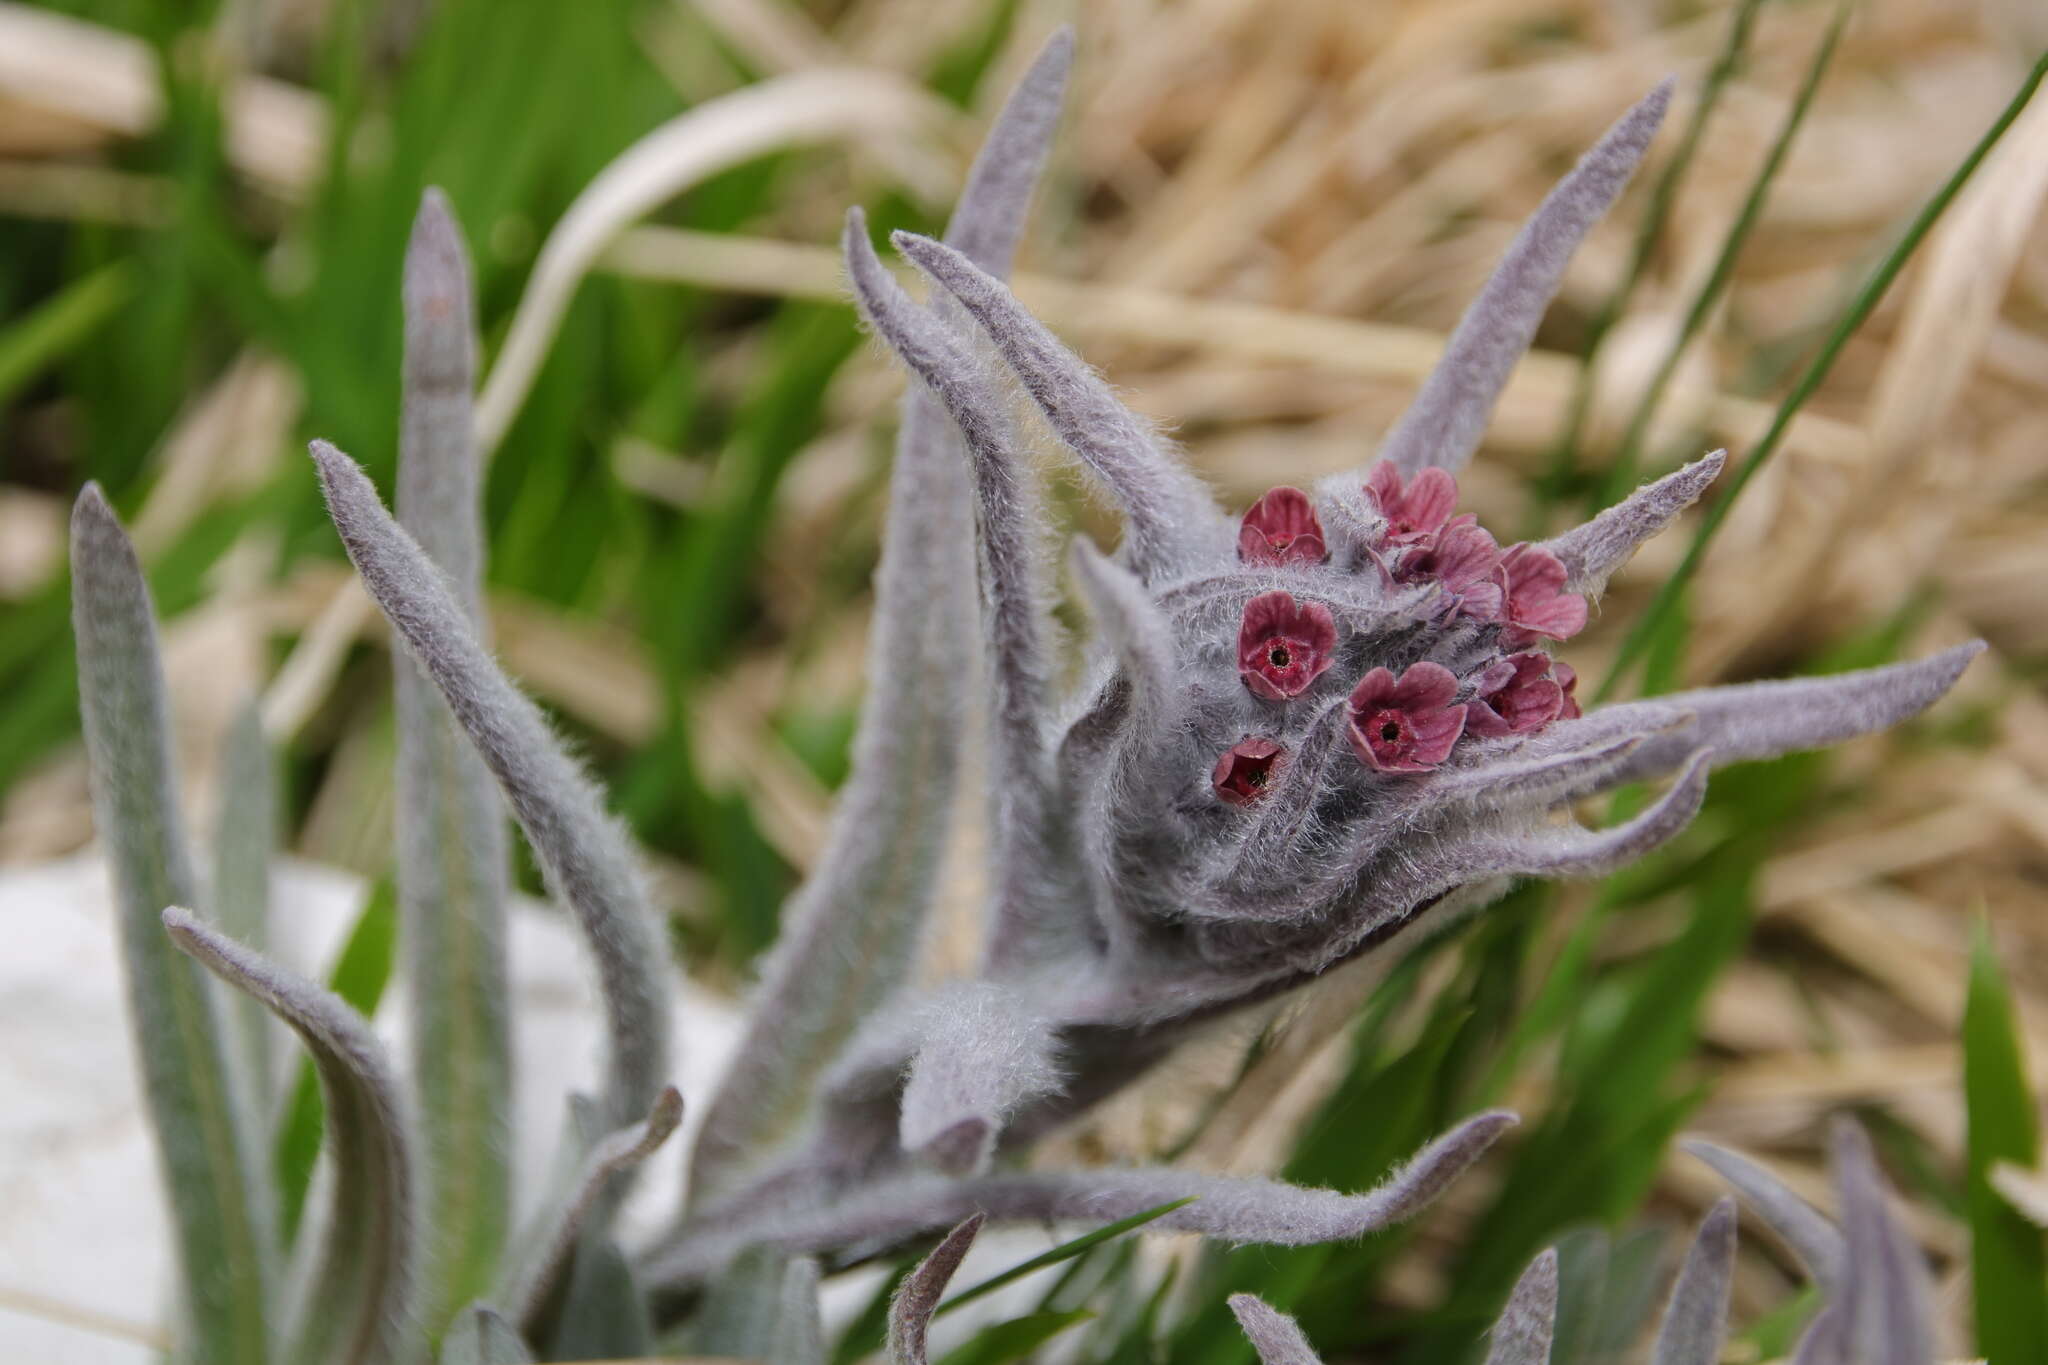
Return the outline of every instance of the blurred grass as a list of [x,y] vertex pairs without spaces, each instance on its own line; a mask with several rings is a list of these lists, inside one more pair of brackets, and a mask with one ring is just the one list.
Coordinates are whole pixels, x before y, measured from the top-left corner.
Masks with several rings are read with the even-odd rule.
[[[1468,1354],[1524,1261],[1565,1239],[1565,1364],[1605,1360],[1660,1296],[1638,1273],[1660,1222],[1695,1218],[1715,1190],[1665,1149],[1680,1127],[1761,1149],[1810,1185],[1829,1110],[1865,1113],[1940,1265],[1963,1264],[1962,1204],[2020,1295],[2039,1252],[1995,1213],[1960,1118],[1966,905],[1983,901],[2008,954],[2012,1028],[2043,1056],[2048,933],[2033,915],[2048,864],[2048,718],[2034,689],[2048,644],[2037,588],[2048,556],[2048,243],[1967,235],[2040,210],[2008,163],[1990,162],[1923,250],[1977,253],[1981,278],[1910,268],[1857,331],[1828,335],[2035,60],[2023,2],[1953,13],[1871,2],[1835,38],[1836,8],[1797,0],[1619,12],[1584,0],[1260,7],[1110,1],[1084,17],[1080,95],[1031,266],[1107,285],[1388,324],[1440,339],[1519,216],[1611,115],[1669,70],[1702,96],[1575,270],[1468,481],[1469,503],[1493,524],[1547,531],[1668,460],[1728,443],[1754,486],[1645,552],[1573,659],[1643,662],[1645,690],[1878,662],[1982,632],[1997,646],[1942,715],[1896,738],[1724,773],[1685,839],[1601,888],[1523,887],[1473,925],[1421,945],[1376,985],[1350,973],[1295,1010],[1237,1030],[1253,1048],[1178,1064],[1066,1145],[1092,1161],[1175,1147],[1196,1161],[1357,1189],[1464,1112],[1509,1102],[1526,1120],[1501,1157],[1417,1227],[1355,1247],[1227,1250],[1109,1242],[1057,1271],[1034,1322],[1115,1361],[1247,1362],[1222,1297],[1247,1288],[1298,1315],[1333,1358],[1438,1362]],[[685,108],[827,52],[905,74],[969,111],[985,111],[1056,8],[1023,0],[541,4],[76,2],[40,7],[131,38],[162,103],[149,120],[50,110],[0,79],[0,538],[15,543],[0,564],[0,858],[67,853],[86,838],[56,527],[72,490],[96,477],[138,529],[169,635],[190,754],[210,753],[209,726],[319,635],[339,563],[299,443],[327,436],[388,481],[396,438],[399,255],[422,186],[447,189],[475,252],[485,356],[500,343],[542,239],[578,192],[634,139]],[[694,973],[733,986],[765,943],[845,764],[893,381],[838,302],[640,278],[617,266],[585,280],[488,476],[487,521],[500,647],[584,747],[654,862]],[[1257,327],[1168,345],[1126,318],[1080,315],[1071,330],[1145,410],[1178,418],[1192,457],[1232,501],[1356,462],[1413,387],[1413,357],[1386,331],[1282,363]],[[389,791],[382,638],[348,627],[336,665],[284,734],[296,851],[382,876]],[[713,177],[653,221],[742,240],[823,244],[854,199],[889,227],[933,228],[937,204],[875,156],[791,150]],[[257,74],[310,98],[305,155],[250,152],[223,93]],[[2019,1151],[2021,1105],[1979,967],[1973,1113],[1997,1114],[1995,1155]],[[1915,310],[1953,318],[1967,365],[1948,387],[1912,346]],[[1737,1315],[1760,1316],[1791,1284],[1769,1247],[1746,1239]],[[1791,1340],[1796,1305],[1746,1339],[1767,1355]],[[1986,1331],[2032,1332],[2024,1312],[1979,1309]],[[2015,154],[2048,155],[2037,119],[2014,125]],[[801,41],[777,43],[733,14],[778,17]],[[969,931],[958,912],[934,959],[958,962]]]

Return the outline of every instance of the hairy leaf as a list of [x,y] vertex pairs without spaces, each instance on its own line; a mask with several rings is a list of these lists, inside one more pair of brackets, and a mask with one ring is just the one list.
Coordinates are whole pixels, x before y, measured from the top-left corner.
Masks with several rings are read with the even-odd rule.
[[1025,469],[984,369],[940,318],[915,304],[879,263],[868,240],[861,213],[850,211],[843,243],[857,301],[864,316],[951,416],[965,439],[975,487],[990,698],[991,889],[993,905],[989,960],[993,964],[1046,952],[1045,943],[1066,940],[1079,909],[1049,873],[1058,865],[1051,854],[1051,806],[1042,718],[1048,707],[1048,654],[1033,543],[1034,501]]
[[[778,942],[766,961],[746,1035],[709,1107],[691,1159],[691,1199],[697,1203],[730,1187],[734,1169],[785,1139],[801,1120],[811,1088],[854,1027],[903,982],[938,886],[938,866],[951,825],[969,690],[960,685],[962,642],[975,636],[974,555],[967,463],[952,421],[922,384],[906,392],[892,474],[883,551],[875,582],[876,609],[854,757],[819,863],[784,910]],[[995,121],[948,228],[948,240],[993,273],[1006,274],[1050,143],[1072,55],[1073,34],[1063,29],[1051,39]]]
[[[412,1076],[423,1128],[423,1190],[428,1232],[425,1321],[435,1330],[450,1312],[488,1290],[510,1220],[512,1076],[505,918],[508,889],[508,845],[504,812],[490,773],[431,682],[410,659],[394,659],[397,729],[395,836],[411,1031]],[[470,273],[461,235],[443,194],[429,188],[415,219],[404,274],[405,345],[397,499],[399,521],[443,573],[471,628],[483,634],[480,470],[472,436],[474,365]]]
[[193,1358],[243,1365],[261,1365],[268,1359],[271,1330],[266,1307],[272,1260],[268,1219],[259,1198],[252,1141],[230,1076],[212,996],[199,969],[180,958],[163,937],[159,918],[167,905],[194,902],[197,888],[176,796],[168,708],[149,592],[133,548],[96,484],[87,484],[73,510],[70,547],[80,698],[98,835],[106,849],[116,897],[128,1006],[184,1283],[183,1324]]
[[531,1365],[533,1358],[525,1342],[507,1319],[488,1304],[477,1302],[462,1310],[456,1317],[443,1339],[438,1359],[441,1365]]
[[1158,1230],[1195,1232],[1230,1242],[1299,1245],[1353,1239],[1412,1217],[1436,1197],[1516,1121],[1512,1114],[1495,1111],[1472,1117],[1435,1141],[1376,1189],[1356,1195],[1253,1178],[1231,1178],[1166,1168],[1025,1172],[958,1181],[922,1175],[874,1182],[831,1200],[736,1212],[707,1227],[694,1227],[649,1259],[649,1281],[662,1286],[696,1285],[745,1249],[762,1245],[797,1255],[830,1248],[886,1248],[980,1212],[995,1220],[1108,1222],[1176,1200],[1193,1201],[1154,1220]]
[[1431,465],[1458,472],[1474,453],[1513,367],[1525,353],[1579,243],[1623,190],[1664,116],[1674,84],[1668,79],[1625,114],[1546,198],[1508,248],[1500,264],[1455,328],[1444,354],[1410,406],[1382,444],[1378,455],[1409,475]]
[[921,1011],[919,1043],[903,1090],[900,1133],[902,1147],[950,1174],[975,1174],[986,1168],[1005,1119],[1019,1107],[1058,1088],[1057,1037],[1051,1021],[1033,1006],[1029,993],[991,982],[962,982],[937,992]]
[[540,1215],[539,1224],[521,1239],[531,1250],[524,1268],[506,1284],[502,1300],[523,1332],[538,1333],[544,1314],[555,1299],[589,1228],[601,1228],[606,1220],[591,1217],[615,1195],[620,1177],[658,1149],[675,1130],[681,1119],[682,1099],[675,1087],[662,1090],[646,1120],[610,1134],[591,1147],[566,1201]]
[[1204,487],[1145,422],[1121,403],[1107,384],[1016,302],[1005,285],[947,246],[911,233],[896,232],[890,240],[978,323],[1058,436],[1100,480],[1116,500],[1126,520],[1128,541],[1124,554],[1134,573],[1150,584],[1169,579],[1205,563],[1230,557],[1234,535]]
[[1949,690],[1967,665],[1986,647],[1974,640],[1922,660],[1824,677],[1750,683],[1669,694],[1647,701],[1602,708],[1580,722],[1564,722],[1553,728],[1561,735],[1601,717],[1607,724],[1626,720],[1643,708],[1689,712],[1692,720],[1642,744],[1614,777],[1616,783],[1672,771],[1693,751],[1708,749],[1715,766],[1817,748],[1888,727],[1925,709]]
[[1759,1216],[1785,1241],[1823,1290],[1833,1294],[1842,1283],[1846,1254],[1842,1233],[1833,1222],[1789,1189],[1779,1178],[1761,1166],[1732,1151],[1696,1138],[1681,1143],[1683,1149],[1706,1163],[1737,1189]]
[[231,985],[257,999],[299,1035],[318,1067],[326,1110],[326,1128],[335,1171],[333,1207],[310,1285],[289,1336],[288,1355],[293,1361],[376,1362],[394,1359],[414,1322],[418,1233],[408,1124],[395,1075],[368,1022],[334,994],[288,972],[208,927],[188,910],[175,907],[164,910],[161,921],[177,946]]
[[[224,746],[222,761],[222,799],[214,842],[213,908],[224,933],[260,951],[267,943],[271,887],[271,864],[277,848],[278,796],[274,761],[263,731],[259,708],[253,700],[239,709]],[[267,1109],[272,1100],[277,1073],[272,1053],[270,1017],[259,1002],[239,996],[234,1009],[234,1031],[244,1059],[240,1071],[256,1104]]]
[[1545,1250],[1531,1264],[1518,1281],[1500,1317],[1493,1326],[1486,1365],[1548,1365],[1558,1306],[1558,1257],[1555,1250]]
[[1848,1118],[1836,1119],[1831,1137],[1832,1163],[1840,1199],[1846,1260],[1840,1300],[1850,1361],[1858,1365],[1931,1365],[1936,1356],[1932,1282],[1916,1242],[1887,1207],[1887,1192],[1863,1129]]
[[820,1273],[817,1261],[808,1257],[797,1257],[790,1262],[785,1272],[777,1316],[765,1354],[765,1365],[824,1365],[828,1358],[818,1300]]
[[1725,465],[1726,451],[1721,449],[1641,487],[1588,522],[1544,543],[1543,547],[1563,563],[1567,572],[1565,590],[1596,595],[1603,591],[1610,575],[1626,563],[1640,545],[1659,534],[1710,487]]
[[1719,1361],[1726,1330],[1736,1247],[1736,1214],[1734,1200],[1725,1197],[1716,1203],[1700,1227],[1672,1293],[1656,1341],[1651,1365],[1715,1365]]
[[950,1231],[936,1248],[907,1275],[891,1302],[888,1315],[887,1348],[892,1365],[928,1365],[926,1344],[930,1323],[944,1291],[986,1220],[979,1212],[966,1218]]
[[609,1062],[602,1105],[611,1122],[625,1124],[650,1111],[668,1070],[669,1034],[667,956],[658,942],[626,834],[605,812],[601,796],[549,729],[539,710],[508,681],[477,638],[460,603],[427,555],[385,512],[370,481],[353,461],[324,441],[312,445],[334,523],[361,577],[485,759],[537,853],[552,889],[572,909],[596,957],[608,1024]]
[[1252,1294],[1239,1293],[1230,1296],[1227,1304],[1253,1346],[1262,1365],[1321,1365],[1321,1361],[1293,1318],[1279,1312]]

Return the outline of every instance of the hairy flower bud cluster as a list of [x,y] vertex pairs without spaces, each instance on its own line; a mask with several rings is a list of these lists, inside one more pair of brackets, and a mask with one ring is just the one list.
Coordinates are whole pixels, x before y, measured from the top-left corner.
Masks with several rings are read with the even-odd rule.
[[[1412,606],[1418,630],[1460,624],[1495,627],[1496,655],[1475,661],[1462,675],[1433,660],[1418,661],[1397,674],[1380,664],[1359,677],[1346,700],[1346,737],[1359,762],[1377,773],[1426,773],[1443,765],[1464,736],[1486,739],[1535,734],[1557,719],[1578,717],[1575,671],[1537,647],[1542,640],[1565,640],[1585,626],[1588,613],[1584,595],[1567,590],[1567,570],[1555,554],[1527,542],[1502,550],[1472,515],[1456,516],[1457,480],[1443,468],[1426,468],[1409,481],[1385,461],[1372,466],[1361,492],[1379,519],[1361,542],[1365,557],[1351,572],[1375,574],[1380,587],[1421,589]],[[1246,601],[1238,629],[1238,669],[1246,690],[1261,700],[1283,706],[1304,698],[1332,666],[1341,633],[1329,605],[1276,589]],[[1327,564],[1328,540],[1312,496],[1284,485],[1263,495],[1240,520],[1236,555],[1241,566],[1306,569]],[[1286,762],[1287,748],[1276,736],[1263,734],[1242,737],[1220,756],[1210,775],[1218,798],[1234,806],[1249,806],[1272,791],[1275,771]]]

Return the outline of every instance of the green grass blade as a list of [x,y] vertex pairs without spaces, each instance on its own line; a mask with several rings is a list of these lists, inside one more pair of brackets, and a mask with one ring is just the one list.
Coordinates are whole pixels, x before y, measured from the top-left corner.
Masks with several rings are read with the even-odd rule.
[[1121,1236],[1194,1201],[1193,1196],[1153,1207],[1084,1234],[995,1275],[954,1296],[939,1307],[933,1316],[941,1316],[1040,1269],[1066,1261],[1100,1244]]
[[1605,700],[1621,682],[1657,633],[1662,619],[1697,572],[1707,549],[1743,490],[1774,455],[1794,417],[1823,382],[1849,340],[1869,316],[1944,212],[2035,94],[2048,72],[2048,53],[2037,61],[2004,109],[1946,181],[1912,219],[1904,233],[1863,284],[1774,414],[1773,420],[1748,460],[1737,470],[1726,493],[1710,506],[1685,556],[1628,635],[1594,700]]
[[1992,1167],[2003,1160],[2031,1167],[2039,1160],[2039,1132],[2013,1003],[1986,926],[1980,920],[1973,946],[1963,1031],[1965,1100],[1967,1113],[1968,1207],[1972,1253],[1971,1263],[1978,1351],[1991,1360],[2048,1360],[2048,1236],[2014,1209],[1988,1182]]
[[1765,158],[1751,182],[1740,211],[1723,241],[1708,276],[1696,293],[1681,326],[1636,405],[1597,503],[1600,508],[1624,495],[1633,486],[1650,422],[1685,352],[1725,292],[1739,258],[1759,220],[1770,191],[1835,54],[1843,30],[1852,11],[1852,0],[1838,0],[1836,11],[1808,67],[1801,86]]
[[129,1011],[184,1283],[182,1348],[192,1359],[235,1365],[264,1365],[272,1340],[266,1302],[274,1251],[211,988],[200,967],[184,958],[164,935],[160,915],[170,905],[192,903],[197,884],[176,799],[168,706],[149,592],[132,546],[96,485],[88,485],[73,510],[71,553],[80,696],[92,781],[96,827],[112,869]]
[[0,408],[4,406],[42,370],[82,344],[128,302],[134,292],[133,270],[126,261],[117,261],[81,278],[0,333]]
[[1696,155],[1705,130],[1729,80],[1741,66],[1761,0],[1743,0],[1732,17],[1723,45],[1702,83],[1698,102],[1673,154],[1655,179],[1622,277],[1588,324],[1585,347],[1589,360],[1580,370],[1563,429],[1556,441],[1552,483],[1562,490],[1571,475],[1596,380],[1598,347],[1622,313],[1662,235],[1678,191]]
[[1009,1362],[1027,1359],[1042,1345],[1069,1328],[1094,1317],[1094,1313],[1085,1309],[1034,1312],[1007,1322],[991,1325],[969,1342],[949,1353],[942,1360],[941,1365],[1005,1365]]
[[[395,891],[388,881],[374,886],[329,976],[327,988],[366,1017],[373,1015],[390,977],[396,952],[397,920]],[[317,1076],[310,1058],[301,1062],[274,1139],[273,1164],[280,1192],[281,1220],[287,1241],[295,1234],[321,1142],[325,1114]]]

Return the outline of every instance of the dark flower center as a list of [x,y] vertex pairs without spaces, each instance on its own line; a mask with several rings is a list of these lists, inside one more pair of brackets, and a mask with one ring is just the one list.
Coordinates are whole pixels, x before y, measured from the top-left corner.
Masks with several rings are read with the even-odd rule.
[[1397,722],[1390,719],[1382,724],[1379,736],[1385,741],[1390,743],[1398,740],[1400,736],[1400,728]]
[[1289,667],[1292,661],[1290,652],[1284,643],[1276,643],[1270,647],[1269,656],[1269,661],[1273,667],[1283,669]]

